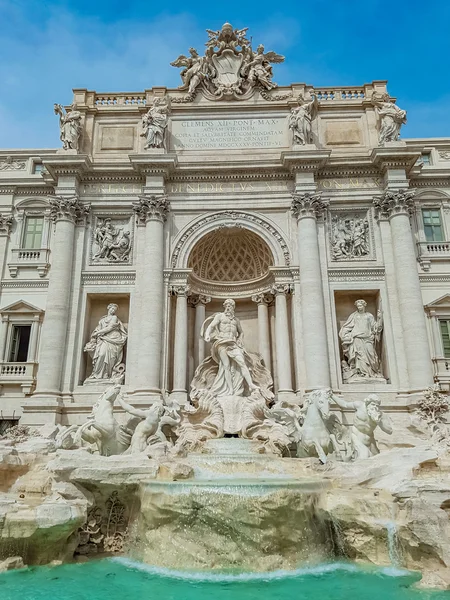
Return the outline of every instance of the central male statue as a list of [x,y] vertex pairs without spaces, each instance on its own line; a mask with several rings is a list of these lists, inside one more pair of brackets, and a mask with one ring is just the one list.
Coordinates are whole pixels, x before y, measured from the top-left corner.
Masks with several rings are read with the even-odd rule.
[[240,322],[235,315],[235,302],[231,298],[224,301],[224,312],[216,314],[206,319],[201,328],[201,336],[208,342],[212,342],[211,355],[200,364],[195,373],[191,386],[195,389],[206,389],[213,395],[217,397],[226,396],[248,396],[255,391],[260,391],[265,398],[270,399],[274,396],[270,390],[272,383],[272,379],[269,372],[263,364],[260,356],[246,351],[243,346],[243,332]]

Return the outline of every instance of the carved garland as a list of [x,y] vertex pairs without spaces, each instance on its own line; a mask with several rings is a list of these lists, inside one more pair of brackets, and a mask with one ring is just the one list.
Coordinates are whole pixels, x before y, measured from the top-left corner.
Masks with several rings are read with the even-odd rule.
[[278,231],[274,227],[264,220],[259,217],[243,212],[237,211],[226,211],[224,212],[212,214],[195,223],[188,228],[178,241],[173,252],[171,264],[172,268],[176,268],[179,256],[182,248],[188,239],[192,236],[194,232],[211,222],[221,219],[229,219],[233,221],[241,220],[255,223],[268,231],[278,242],[283,252],[286,266],[290,266],[291,262],[290,252],[287,243]]

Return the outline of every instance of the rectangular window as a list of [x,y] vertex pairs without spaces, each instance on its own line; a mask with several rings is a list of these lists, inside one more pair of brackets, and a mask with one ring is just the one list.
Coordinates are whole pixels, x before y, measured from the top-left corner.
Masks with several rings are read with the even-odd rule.
[[31,329],[31,325],[12,325],[12,334],[9,358],[9,362],[27,362],[29,345]]
[[44,219],[43,217],[26,217],[22,247],[28,249],[37,249],[41,248],[42,243],[42,239]]
[[422,212],[424,228],[425,236],[427,242],[435,242],[444,241],[443,232],[441,221],[441,215],[440,210],[435,210],[423,209]]
[[450,320],[440,320],[440,324],[442,340],[443,344],[444,356],[446,358],[450,358]]

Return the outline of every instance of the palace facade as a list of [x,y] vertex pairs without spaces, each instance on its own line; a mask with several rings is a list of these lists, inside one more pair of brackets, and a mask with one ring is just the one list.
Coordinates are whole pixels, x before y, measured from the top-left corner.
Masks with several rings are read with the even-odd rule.
[[[186,402],[196,367],[209,355],[210,344],[202,338],[202,325],[209,316],[222,311],[224,299],[233,298],[243,331],[246,350],[260,354],[273,377],[275,398],[300,403],[305,392],[327,386],[349,401],[377,393],[385,410],[400,416],[410,411],[422,391],[437,381],[446,390],[450,385],[450,139],[399,139],[406,114],[387,93],[385,80],[357,86],[319,88],[301,83],[278,87],[272,81],[280,55],[251,48],[245,34],[226,25],[210,39],[204,56],[179,57],[174,65],[184,67],[181,89],[157,87],[138,93],[101,93],[75,88],[72,107],[54,106],[60,120],[62,148],[0,151],[0,390],[0,424],[81,423],[104,388],[121,375],[130,403],[148,405],[166,391],[179,402]],[[357,299],[366,301],[361,311],[354,306]]]

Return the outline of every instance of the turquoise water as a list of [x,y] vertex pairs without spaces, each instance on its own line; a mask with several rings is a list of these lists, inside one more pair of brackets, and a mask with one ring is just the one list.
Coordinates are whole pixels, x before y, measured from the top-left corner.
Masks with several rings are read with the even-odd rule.
[[416,590],[411,587],[418,579],[418,575],[392,569],[364,571],[352,565],[329,565],[290,572],[277,572],[269,574],[220,575],[214,574],[191,574],[161,570],[122,559],[111,559],[79,564],[73,564],[56,567],[39,567],[10,572],[0,575],[0,600],[203,600],[398,600],[450,600],[450,592]]

